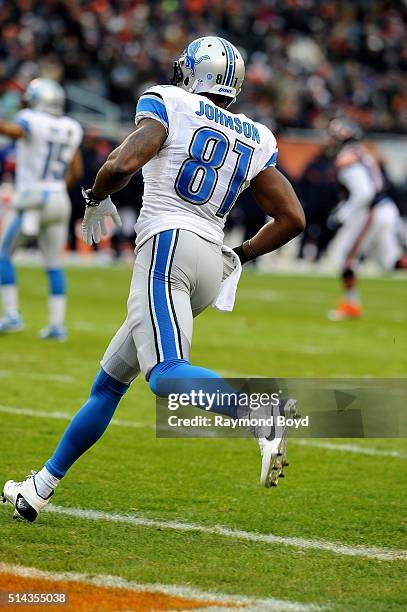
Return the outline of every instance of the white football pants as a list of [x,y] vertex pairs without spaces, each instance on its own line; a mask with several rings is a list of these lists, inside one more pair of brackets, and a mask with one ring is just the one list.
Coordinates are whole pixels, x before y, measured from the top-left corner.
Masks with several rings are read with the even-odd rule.
[[124,383],[129,383],[141,372],[148,378],[149,373],[156,364],[165,360],[182,359],[189,361],[193,328],[193,318],[210,305],[218,293],[224,274],[224,263],[221,246],[209,242],[190,231],[176,229],[162,232],[150,238],[137,250],[129,296],[127,304],[128,312],[127,318],[110,343],[101,362],[103,369],[114,378]]
[[[71,203],[66,190],[57,192],[49,192],[45,195],[41,208],[34,207],[19,209],[12,205],[11,209],[6,215],[0,241],[0,253],[6,257],[10,257],[19,246],[23,246],[27,239],[38,236],[39,246],[43,257],[45,268],[50,269],[61,268],[62,258],[67,238],[68,227],[71,211]],[[18,194],[14,200],[18,201]]]
[[393,200],[387,199],[371,209],[363,209],[355,212],[351,219],[341,227],[333,240],[329,249],[328,256],[332,258],[338,269],[342,270],[347,267],[356,268],[361,257],[371,257],[386,271],[391,270],[401,255],[402,251],[399,240],[399,233],[401,220],[399,211]]

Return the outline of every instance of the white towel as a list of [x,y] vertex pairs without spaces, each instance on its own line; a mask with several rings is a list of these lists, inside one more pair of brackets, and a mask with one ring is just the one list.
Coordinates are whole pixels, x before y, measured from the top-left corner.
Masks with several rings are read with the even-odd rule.
[[224,261],[224,278],[221,283],[219,291],[212,304],[213,307],[221,311],[233,311],[237,288],[240,278],[242,270],[242,266],[239,258],[235,252],[229,247],[222,245],[222,253]]

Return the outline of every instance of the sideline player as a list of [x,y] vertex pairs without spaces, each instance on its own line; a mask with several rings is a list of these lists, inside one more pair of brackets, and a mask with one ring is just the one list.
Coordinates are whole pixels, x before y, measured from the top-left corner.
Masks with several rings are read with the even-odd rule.
[[[265,212],[274,218],[274,222],[267,223],[253,238],[235,249],[242,263],[279,248],[303,230],[305,224],[303,211],[290,184],[275,167],[277,156],[276,140],[268,128],[242,115],[234,115],[227,109],[240,92],[244,77],[244,62],[238,50],[226,40],[216,37],[204,37],[189,44],[174,67],[172,85],[151,87],[139,99],[136,111],[136,129],[109,157],[98,173],[93,188],[85,193],[87,204],[83,225],[84,235],[88,242],[99,241],[105,216],[111,216],[116,223],[121,223],[109,195],[123,188],[138,169],[142,167],[145,186],[143,207],[137,223],[136,258],[128,302],[128,316],[108,347],[88,399],[67,428],[56,450],[43,469],[20,483],[9,481],[4,486],[4,499],[14,504],[16,517],[32,521],[47,503],[60,480],[75,461],[98,440],[108,425],[121,398],[140,371],[144,374],[152,391],[161,396],[206,388],[207,383],[215,381],[220,392],[231,392],[225,381],[211,370],[191,364],[189,360],[194,317],[211,304],[219,292],[227,262],[222,252],[223,230],[225,219],[240,191],[251,183],[254,195]],[[275,437],[258,439],[262,454],[262,483],[267,487],[274,483],[267,479],[276,464],[282,440]],[[237,407],[216,407],[215,411],[235,418],[239,415]]]
[[79,148],[82,137],[82,128],[77,121],[64,115],[65,95],[62,87],[55,81],[48,79],[35,79],[29,84],[23,98],[28,107],[20,111],[13,122],[0,121],[0,133],[16,140],[16,191],[11,205],[11,209],[6,218],[0,242],[0,286],[4,315],[0,322],[0,333],[20,331],[24,326],[20,315],[16,274],[11,258],[15,249],[27,239],[37,238],[49,279],[48,326],[40,332],[40,338],[62,340],[66,338],[65,320],[66,300],[66,286],[64,273],[61,267],[61,260],[66,242],[71,205],[67,189],[82,177],[82,163]]
[[338,182],[345,188],[348,194],[346,200],[340,203],[330,218],[332,223],[341,225],[333,241],[329,251],[336,265],[341,271],[344,290],[344,298],[335,309],[328,313],[329,318],[336,320],[359,317],[363,312],[358,291],[356,273],[358,264],[362,258],[371,257],[377,261],[384,271],[389,271],[399,268],[407,268],[407,257],[403,256],[400,241],[401,218],[397,206],[389,197],[386,190],[386,180],[377,161],[364,145],[360,143],[361,131],[357,125],[342,119],[334,119],[329,126],[329,134],[338,149],[335,162]]

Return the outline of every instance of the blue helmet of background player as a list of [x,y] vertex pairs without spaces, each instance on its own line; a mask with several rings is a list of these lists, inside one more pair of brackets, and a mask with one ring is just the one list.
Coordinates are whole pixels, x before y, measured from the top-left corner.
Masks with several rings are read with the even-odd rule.
[[31,81],[28,86],[24,95],[24,101],[30,109],[49,113],[58,116],[63,114],[65,105],[65,92],[61,85],[52,79],[38,78]]

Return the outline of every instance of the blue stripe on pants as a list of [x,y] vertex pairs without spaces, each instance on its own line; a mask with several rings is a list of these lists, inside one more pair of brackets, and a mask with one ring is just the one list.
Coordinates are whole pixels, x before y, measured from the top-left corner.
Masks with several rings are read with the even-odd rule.
[[174,230],[168,230],[159,234],[158,239],[158,244],[156,248],[156,256],[154,268],[152,274],[152,280],[153,306],[157,323],[158,324],[161,347],[162,359],[176,359],[180,357],[177,347],[176,331],[170,315],[170,307],[167,297],[166,290],[169,279],[166,275],[167,266],[172,253],[171,247],[174,234]]
[[14,240],[20,230],[22,221],[22,217],[19,213],[13,220],[8,227],[4,236],[0,254],[0,285],[12,285],[16,284],[16,276],[13,264],[11,263],[10,254]]
[[22,215],[18,214],[13,220],[8,227],[5,233],[2,246],[0,253],[0,257],[8,257],[14,240],[20,230],[22,222]]

